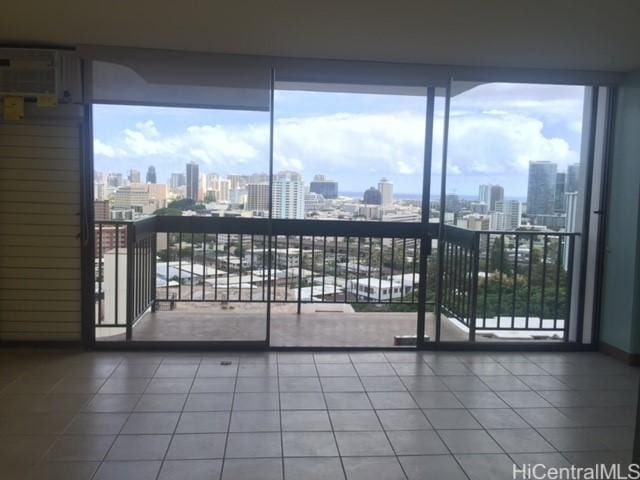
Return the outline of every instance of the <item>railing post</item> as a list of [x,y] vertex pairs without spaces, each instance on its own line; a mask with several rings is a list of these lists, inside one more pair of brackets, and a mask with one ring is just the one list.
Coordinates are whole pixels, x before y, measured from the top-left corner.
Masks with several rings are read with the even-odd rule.
[[[569,235],[565,237],[566,239],[566,248],[568,249],[567,258],[567,265],[566,292],[565,296],[566,300],[566,307],[564,325],[563,339],[566,343],[569,339],[569,331],[571,311],[573,278],[574,248],[575,237],[573,235]],[[560,249],[561,236],[558,236],[559,242],[559,247]]]
[[134,318],[135,300],[134,295],[135,273],[135,224],[132,222],[127,225],[126,258],[127,269],[126,270],[126,340],[132,340],[132,327]]
[[[150,268],[149,274],[151,275],[150,284],[150,289],[151,311],[156,313],[157,279],[156,263],[157,261],[157,233],[153,232],[151,235]],[[203,261],[203,284],[206,277],[206,261]]]
[[472,249],[473,254],[471,272],[472,276],[471,291],[471,305],[469,319],[469,341],[475,341],[476,331],[477,304],[478,290],[479,263],[480,249],[480,236],[479,232],[474,232],[473,244]]
[[444,230],[444,226],[441,222],[438,229],[437,256],[438,265],[437,268],[436,282],[435,303],[434,309],[436,333],[436,342],[439,342],[441,337],[441,326],[444,278],[445,273],[444,270],[444,253],[445,247]]
[[297,305],[297,314],[300,315],[301,313],[301,305],[302,301],[301,296],[302,273],[303,259],[303,237],[301,234],[299,237],[299,253],[298,276],[298,282]]

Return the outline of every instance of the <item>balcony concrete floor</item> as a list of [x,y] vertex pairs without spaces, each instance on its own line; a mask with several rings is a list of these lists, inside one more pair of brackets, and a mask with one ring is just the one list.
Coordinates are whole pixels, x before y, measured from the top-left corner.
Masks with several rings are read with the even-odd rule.
[[[304,305],[301,315],[295,314],[295,305],[273,306],[271,318],[271,346],[345,347],[393,347],[395,335],[416,335],[416,313],[376,312],[354,312],[349,306],[335,305]],[[180,304],[176,310],[148,313],[134,326],[133,341],[261,341],[265,339],[266,323],[266,308],[256,311],[247,311],[241,307],[237,310],[226,310],[206,305]],[[445,320],[442,332],[443,339],[450,341],[467,341],[467,334]],[[435,316],[428,312],[426,320],[426,335],[435,338]],[[124,340],[120,333],[102,340]]]

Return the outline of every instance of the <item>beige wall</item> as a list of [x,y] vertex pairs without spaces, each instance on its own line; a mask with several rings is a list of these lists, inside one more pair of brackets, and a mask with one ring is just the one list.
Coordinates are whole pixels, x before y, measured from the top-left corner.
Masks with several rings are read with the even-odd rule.
[[81,108],[77,106],[62,106],[50,109],[38,109],[30,105],[24,121],[11,123],[0,120],[0,340],[81,340],[81,297],[80,208]]

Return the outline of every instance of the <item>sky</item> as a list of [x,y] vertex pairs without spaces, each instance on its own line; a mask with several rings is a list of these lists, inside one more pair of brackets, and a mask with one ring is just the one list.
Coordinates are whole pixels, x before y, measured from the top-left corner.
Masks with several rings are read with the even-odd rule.
[[[276,90],[274,104],[274,171],[287,169],[301,172],[306,184],[317,174],[324,174],[339,182],[339,192],[362,192],[385,176],[393,182],[395,192],[420,195],[422,190],[426,100],[423,96],[384,95]],[[558,163],[558,171],[565,171],[568,164],[579,162],[584,87],[493,83],[467,89],[451,98],[447,170],[447,193],[475,196],[481,183],[502,184],[507,197],[521,198],[526,196],[527,174],[529,161],[548,160]],[[166,182],[172,172],[184,172],[186,162],[197,161],[203,173],[240,174],[268,172],[269,146],[269,114],[265,112],[106,105],[95,105],[94,110],[94,150],[96,171],[126,173],[132,168],[140,171],[143,179],[149,165],[155,165],[159,182]],[[444,120],[444,97],[436,97],[431,195],[439,194]],[[453,87],[472,87],[459,82]]]

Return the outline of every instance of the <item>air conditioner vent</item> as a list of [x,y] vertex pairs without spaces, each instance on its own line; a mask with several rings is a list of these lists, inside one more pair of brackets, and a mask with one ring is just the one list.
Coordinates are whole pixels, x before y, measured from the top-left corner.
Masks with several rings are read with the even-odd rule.
[[58,95],[58,90],[60,74],[59,65],[59,54],[55,51],[18,49],[0,49],[0,95],[38,96],[43,95]]

